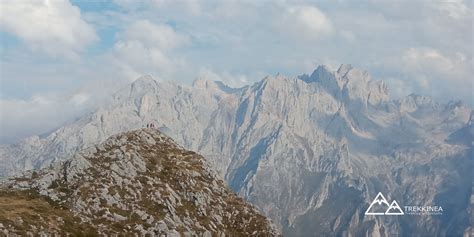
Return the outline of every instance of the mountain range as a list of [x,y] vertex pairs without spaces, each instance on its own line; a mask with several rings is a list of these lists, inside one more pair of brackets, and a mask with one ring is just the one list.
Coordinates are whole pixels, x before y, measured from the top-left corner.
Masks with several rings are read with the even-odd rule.
[[[460,236],[471,231],[474,222],[471,209],[474,203],[472,192],[473,126],[474,114],[472,109],[461,102],[438,103],[428,97],[412,94],[400,99],[392,99],[384,82],[372,79],[368,73],[346,64],[334,71],[325,66],[319,66],[312,74],[291,78],[280,75],[267,77],[251,85],[240,88],[231,88],[221,82],[197,79],[191,87],[170,82],[158,82],[146,75],[114,94],[108,102],[92,112],[44,136],[33,136],[14,144],[0,146],[0,175],[5,176],[14,175],[26,170],[44,168],[60,161],[69,160],[76,152],[98,144],[115,134],[141,128],[150,122],[185,148],[202,154],[210,165],[239,196],[252,203],[263,213],[276,223],[285,236],[391,236],[395,233],[405,236]],[[444,211],[442,215],[392,216],[364,216],[366,209],[379,191],[402,206],[442,205]]]

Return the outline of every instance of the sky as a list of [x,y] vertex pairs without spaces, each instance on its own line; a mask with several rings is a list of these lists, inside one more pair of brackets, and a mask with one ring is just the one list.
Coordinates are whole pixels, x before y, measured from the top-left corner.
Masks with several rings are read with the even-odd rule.
[[236,87],[253,83],[268,75],[282,74],[292,77],[311,72],[321,63],[335,69],[341,64],[349,64],[368,71],[374,79],[387,81],[392,98],[398,98],[413,93],[431,96],[438,101],[461,100],[472,107],[474,103],[473,92],[473,1],[451,0],[378,1],[374,0],[304,1],[253,1],[145,0],[1,0],[0,8],[0,143],[10,143],[31,135],[46,133],[91,110],[108,95],[146,73],[161,81],[170,80],[187,85],[199,77],[222,81]]

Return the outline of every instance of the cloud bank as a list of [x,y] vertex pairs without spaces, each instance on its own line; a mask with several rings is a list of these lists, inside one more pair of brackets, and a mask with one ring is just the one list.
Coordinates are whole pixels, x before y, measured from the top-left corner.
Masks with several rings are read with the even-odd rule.
[[0,66],[1,90],[0,104],[2,136],[0,142],[10,142],[26,136],[48,131],[84,112],[93,109],[95,104],[88,102],[100,100],[113,90],[126,84],[143,74],[150,74],[160,80],[175,80],[187,84],[199,77],[221,80],[233,86],[239,86],[257,81],[267,75],[280,73],[293,76],[311,72],[319,63],[336,67],[342,63],[350,63],[371,73],[374,78],[388,81],[393,97],[401,97],[413,93],[429,95],[443,102],[454,99],[460,99],[473,106],[473,6],[472,1],[326,1],[209,1],[187,0],[174,1],[160,0],[131,1],[127,0],[105,1],[27,0],[21,1],[5,0],[0,11],[1,62]]
[[7,32],[17,37],[25,42],[26,46],[35,51],[53,56],[77,57],[79,52],[85,47],[98,39],[93,27],[83,20],[79,8],[64,0],[45,1],[27,0],[18,1],[12,0],[7,0],[2,2],[2,7],[0,17],[0,27]]

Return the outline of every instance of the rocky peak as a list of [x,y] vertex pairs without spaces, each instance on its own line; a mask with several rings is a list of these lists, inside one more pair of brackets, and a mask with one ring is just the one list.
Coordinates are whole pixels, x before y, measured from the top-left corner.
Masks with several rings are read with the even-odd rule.
[[201,77],[195,80],[194,80],[192,84],[193,88],[200,89],[212,89],[210,90],[220,89],[221,86],[227,86],[222,83],[223,82],[218,81],[210,80],[205,77]]
[[400,110],[403,112],[411,112],[416,111],[416,110],[425,108],[426,109],[437,109],[440,105],[434,101],[433,101],[431,97],[419,95],[413,93],[399,100],[400,106]]
[[[22,177],[11,180],[0,189],[0,206],[3,211],[8,200],[25,200],[14,209],[0,213],[0,233],[10,234],[14,233],[77,234],[82,228],[86,234],[114,235],[120,234],[182,236],[213,235],[217,236],[242,234],[247,235],[271,236],[279,235],[266,218],[258,213],[254,208],[235,195],[216,175],[206,164],[202,156],[184,149],[172,140],[155,129],[141,129],[112,136],[103,143],[77,154],[71,160],[53,165],[53,167],[33,172]],[[33,213],[13,212],[21,208],[33,208]],[[71,226],[81,228],[75,232],[70,231]],[[29,207],[27,203],[37,203],[38,206]],[[47,208],[51,211],[42,211],[34,208]],[[30,215],[39,217],[31,220]]]
[[139,77],[131,84],[135,86],[139,86],[143,85],[145,86],[155,84],[156,82],[151,75],[143,75]]
[[338,70],[337,69],[337,73],[341,76],[345,76],[349,71],[353,69],[352,65],[350,64],[341,64]]
[[309,78],[309,82],[317,82],[319,83],[328,89],[332,92],[338,91],[341,87],[340,83],[337,79],[335,74],[329,67],[324,65],[319,65],[313,72]]
[[354,68],[349,64],[342,64],[337,71],[331,70],[328,66],[320,65],[309,77],[306,75],[300,76],[299,78],[309,83],[315,82],[318,83],[335,98],[339,98],[343,102],[348,102],[352,101],[361,102],[364,104],[370,104],[375,105],[389,100],[388,90],[386,84],[380,81],[374,81],[366,71],[361,70]]
[[213,81],[211,80],[209,80],[204,77],[201,77],[193,81],[192,86],[195,88],[201,89],[205,89],[211,87],[217,87]]
[[230,87],[223,82],[219,81],[215,81],[206,79],[204,76],[193,81],[192,86],[195,89],[204,89],[209,91],[214,94],[221,94],[234,93],[240,91],[241,88],[234,88]]
[[135,80],[131,85],[118,93],[117,96],[125,96],[131,98],[137,98],[151,92],[156,92],[158,85],[157,81],[152,78],[152,76],[148,75],[144,75]]

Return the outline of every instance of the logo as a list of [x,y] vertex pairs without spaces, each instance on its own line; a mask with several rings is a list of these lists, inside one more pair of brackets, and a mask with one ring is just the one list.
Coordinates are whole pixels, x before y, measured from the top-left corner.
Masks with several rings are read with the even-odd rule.
[[440,206],[404,206],[405,213],[396,201],[394,199],[391,203],[391,205],[380,191],[375,198],[369,206],[364,215],[442,215],[444,209]]
[[389,204],[386,199],[381,192],[379,192],[368,208],[365,213],[365,215],[404,215],[404,213],[397,202],[394,200]]

